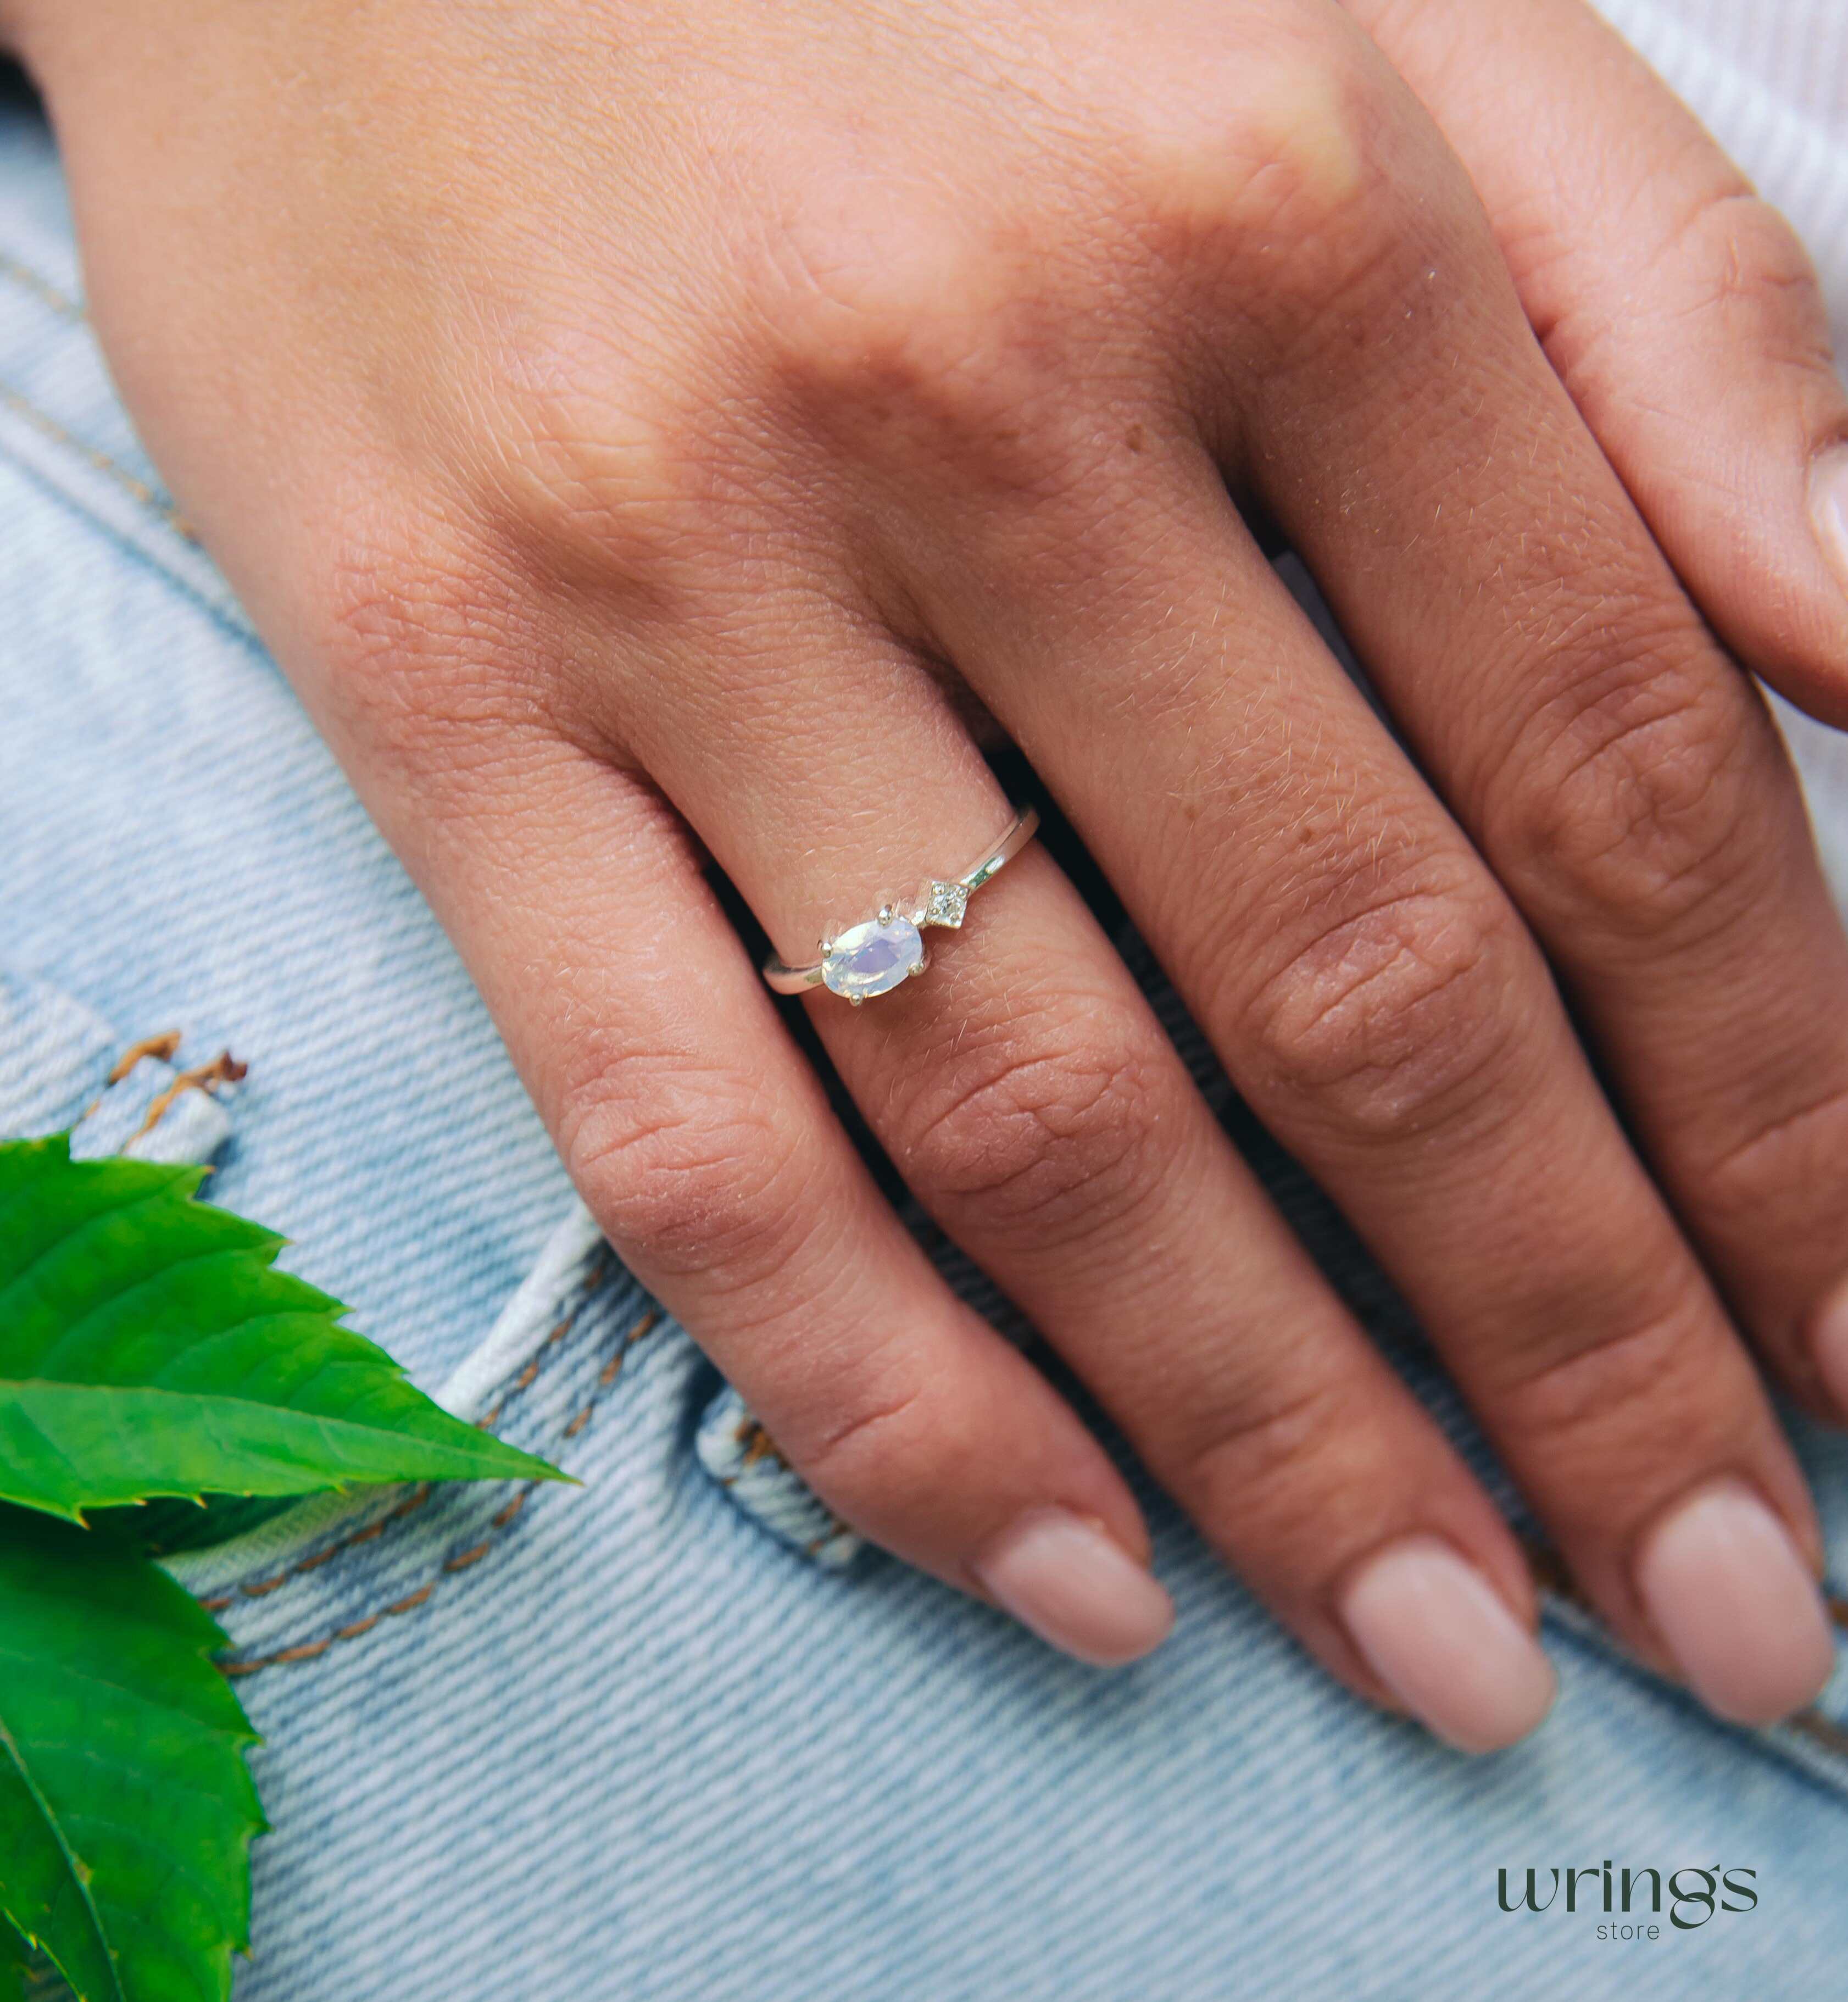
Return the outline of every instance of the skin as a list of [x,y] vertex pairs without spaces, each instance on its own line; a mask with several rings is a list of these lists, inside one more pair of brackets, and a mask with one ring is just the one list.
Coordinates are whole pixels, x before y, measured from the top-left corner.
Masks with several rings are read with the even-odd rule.
[[[1807,525],[1807,469],[1848,427],[1802,254],[1689,117],[1574,0],[539,0],[459,7],[432,0],[0,0],[0,30],[45,89],[69,166],[96,326],[149,447],[472,970],[574,1178],[622,1254],[702,1341],[821,1495],[886,1547],[966,1590],[1009,1525],[1058,1505],[1145,1555],[1138,1508],[1101,1449],[1043,1378],[941,1285],[878,1194],[716,903],[702,867],[716,858],[786,956],[978,848],[1009,811],[976,743],[984,717],[1023,748],[1110,877],[1252,1106],[1325,1184],[1412,1302],[1588,1595],[1639,1655],[1669,1666],[1634,1582],[1638,1547],[1681,1499],[1724,1477],[1764,1498],[1814,1564],[1815,1519],[1760,1372],[1826,1413],[1808,1331],[1848,1261],[1848,961],[1785,759],[1746,666],[1826,720],[1848,720],[1848,601]],[[1416,1535],[1463,1552],[1529,1624],[1533,1589],[1506,1526],[1295,1243],[1222,1135],[1079,896],[1037,847],[982,895],[926,977],[861,1010],[808,1000],[825,1049],[909,1185],[1078,1369],[1204,1533],[1336,1676],[1389,1701],[1337,1616],[1343,1585],[1374,1552]],[[1264,504],[1316,571],[1403,738],[1389,735],[1274,578],[1227,494]]]

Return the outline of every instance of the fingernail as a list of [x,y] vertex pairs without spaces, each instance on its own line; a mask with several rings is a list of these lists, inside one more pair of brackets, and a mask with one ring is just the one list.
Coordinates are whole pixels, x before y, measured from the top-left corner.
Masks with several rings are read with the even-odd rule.
[[1393,1544],[1370,1561],[1348,1585],[1338,1610],[1358,1651],[1389,1689],[1434,1735],[1459,1749],[1478,1753],[1505,1748],[1533,1731],[1548,1713],[1556,1692],[1555,1673],[1542,1648],[1480,1571],[1448,1543],[1435,1537],[1414,1536]]
[[1815,1313],[1811,1339],[1811,1356],[1818,1376],[1838,1414],[1848,1418],[1848,1282],[1843,1282],[1825,1298]]
[[1174,1619],[1172,1603],[1163,1587],[1102,1529],[1071,1511],[1049,1506],[1031,1512],[1016,1522],[973,1567],[975,1575],[998,1603],[1041,1639],[1094,1666],[1118,1665],[1147,1654],[1166,1637]]
[[1848,445],[1839,445],[1822,452],[1813,462],[1810,478],[1810,505],[1815,533],[1843,590],[1848,591]]
[[1815,1700],[1832,1671],[1834,1654],[1829,1623],[1815,1581],[1781,1520],[1759,1495],[1742,1482],[1728,1479],[1708,1486],[1680,1505],[1648,1536],[1637,1564],[1637,1582],[1644,1605],[1694,1692],[1714,1713],[1733,1722],[1763,1725],[1782,1718]]

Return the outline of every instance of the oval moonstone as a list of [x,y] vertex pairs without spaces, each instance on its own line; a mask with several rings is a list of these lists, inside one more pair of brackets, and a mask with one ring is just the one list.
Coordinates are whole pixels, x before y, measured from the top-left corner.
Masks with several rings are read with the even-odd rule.
[[822,981],[829,989],[850,999],[862,999],[891,990],[908,977],[922,961],[924,947],[917,926],[908,917],[896,916],[883,921],[877,918],[852,926],[838,935],[823,961]]

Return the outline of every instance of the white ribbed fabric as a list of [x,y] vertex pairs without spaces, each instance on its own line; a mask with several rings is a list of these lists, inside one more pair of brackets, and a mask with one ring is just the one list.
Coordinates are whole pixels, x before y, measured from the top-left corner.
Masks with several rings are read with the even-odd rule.
[[1697,113],[1766,197],[1787,214],[1816,259],[1829,305],[1839,356],[1848,356],[1848,0],[1595,0],[1601,12]]

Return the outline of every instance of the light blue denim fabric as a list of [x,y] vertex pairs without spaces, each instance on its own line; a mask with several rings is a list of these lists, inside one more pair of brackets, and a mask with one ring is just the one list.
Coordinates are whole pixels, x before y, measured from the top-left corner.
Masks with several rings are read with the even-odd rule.
[[[256,1847],[254,1956],[237,1980],[246,2002],[1218,2002],[1230,1997],[1823,2002],[1843,1993],[1848,1961],[1848,1672],[1801,1728],[1728,1731],[1616,1655],[1563,1603],[1547,1613],[1564,1689],[1557,1715],[1523,1748],[1472,1763],[1349,1700],[1304,1659],[1160,1497],[1140,1484],[1180,1620],[1173,1640],[1145,1664],[1102,1676],[1060,1658],[994,1614],[870,1552],[840,1568],[835,1528],[778,1481],[709,1365],[595,1240],[459,967],[159,487],[106,385],[91,341],[50,142],[27,108],[0,117],[0,1132],[82,1124],[82,1143],[215,1159],[212,1195],[297,1237],[290,1258],[450,1402],[578,1474],[582,1490],[467,1488],[309,1506],[224,1551],[176,1565],[231,1631],[241,1692],[266,1740],[253,1762],[275,1830]],[[1755,1870],[1759,1906],[1651,1942],[1599,1941],[1602,1912],[1503,1913],[1496,1876],[1615,1863]],[[1243,1121],[1177,1009],[1138,961],[1186,1051],[1293,1219],[1478,1465],[1505,1491],[1390,1295],[1302,1178]],[[1848,1549],[1848,1451],[1802,1435],[1837,1555]],[[1848,828],[1839,748],[1804,732],[1828,835]],[[228,1050],[249,1066],[242,1083],[183,1091],[141,1133],[185,1067]],[[185,1044],[105,1081],[129,1045],[172,1028]],[[972,1299],[993,1299],[933,1242]]]

